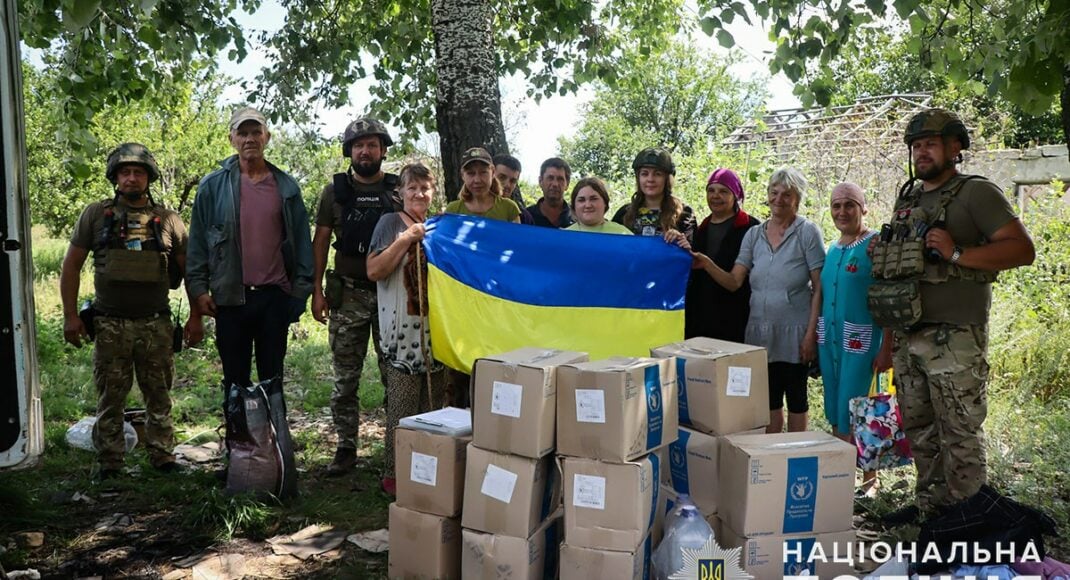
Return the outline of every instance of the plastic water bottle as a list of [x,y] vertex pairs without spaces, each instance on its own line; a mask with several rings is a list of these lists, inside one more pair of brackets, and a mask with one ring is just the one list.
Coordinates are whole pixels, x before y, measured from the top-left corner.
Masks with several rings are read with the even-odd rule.
[[[92,437],[93,428],[96,422],[96,416],[91,416],[82,419],[69,428],[66,434],[66,441],[71,447],[81,449],[88,451],[96,451]],[[125,449],[128,453],[138,444],[138,436],[132,424],[124,421],[123,425],[125,442]]]
[[671,526],[666,525],[666,532],[653,557],[654,580],[667,580],[681,569],[684,563],[684,549],[700,549],[714,536],[713,531],[696,506],[692,505],[682,505],[679,509],[673,510],[676,514],[671,519]]

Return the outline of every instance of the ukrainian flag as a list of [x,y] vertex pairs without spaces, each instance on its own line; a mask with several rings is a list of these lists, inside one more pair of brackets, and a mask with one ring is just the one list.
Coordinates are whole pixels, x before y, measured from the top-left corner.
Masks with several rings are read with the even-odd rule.
[[429,219],[423,244],[428,260],[429,315],[433,356],[450,367],[468,373],[477,358],[528,346],[588,352],[592,360],[613,356],[649,356],[649,349],[684,339],[684,295],[692,261],[687,252],[658,238],[555,230],[463,215],[446,214]]

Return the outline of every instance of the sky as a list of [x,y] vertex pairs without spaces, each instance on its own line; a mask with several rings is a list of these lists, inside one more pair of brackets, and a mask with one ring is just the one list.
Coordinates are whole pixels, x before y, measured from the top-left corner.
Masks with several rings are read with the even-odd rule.
[[[525,98],[525,83],[522,77],[515,75],[501,80],[503,108],[507,126],[512,128],[508,136],[514,148],[513,154],[519,158],[523,166],[522,179],[533,183],[537,181],[539,166],[543,160],[558,153],[558,137],[568,133],[581,122],[582,105],[592,99],[593,91],[588,87],[573,95],[552,97],[537,103]],[[731,70],[740,80],[748,80],[756,76],[768,77],[768,55],[775,48],[764,29],[736,20],[729,28],[745,58]],[[359,115],[370,98],[367,88],[370,82],[361,82],[352,87],[350,105],[339,109],[327,109],[310,102],[319,115],[322,135],[337,139],[348,123]],[[244,27],[274,32],[281,28],[286,14],[276,0],[268,0],[253,14],[240,13],[235,16]],[[224,73],[236,79],[253,79],[258,71],[268,63],[268,54],[252,49],[244,63],[236,64],[222,57],[221,68]],[[792,92],[792,84],[782,73],[768,79],[770,97],[766,104],[769,110],[800,106]],[[714,39],[699,32],[692,40],[697,49],[723,54],[727,52]],[[222,95],[227,104],[239,103],[244,97],[240,89],[236,86]],[[437,137],[427,136],[419,144],[427,150],[438,150]]]

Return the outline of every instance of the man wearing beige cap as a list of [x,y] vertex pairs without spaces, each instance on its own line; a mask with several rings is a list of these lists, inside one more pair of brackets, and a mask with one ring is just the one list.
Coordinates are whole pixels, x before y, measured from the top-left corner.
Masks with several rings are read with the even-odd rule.
[[265,148],[271,138],[265,116],[253,107],[241,107],[231,115],[229,140],[237,153],[221,162],[222,168],[206,176],[200,183],[192,211],[186,281],[191,300],[198,314],[216,317],[216,341],[223,368],[224,393],[232,385],[250,386],[253,350],[259,382],[282,377],[289,324],[300,318],[312,289],[312,257],[309,218],[296,180],[264,159]]

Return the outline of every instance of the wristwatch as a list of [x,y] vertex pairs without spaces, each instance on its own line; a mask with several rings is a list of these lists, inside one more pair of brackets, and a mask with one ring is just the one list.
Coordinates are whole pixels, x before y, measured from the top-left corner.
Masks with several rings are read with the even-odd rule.
[[953,247],[953,251],[949,259],[949,263],[957,264],[961,257],[963,252],[963,248],[957,245]]

